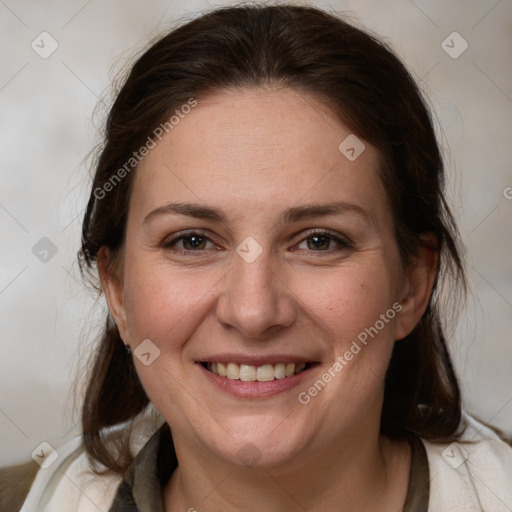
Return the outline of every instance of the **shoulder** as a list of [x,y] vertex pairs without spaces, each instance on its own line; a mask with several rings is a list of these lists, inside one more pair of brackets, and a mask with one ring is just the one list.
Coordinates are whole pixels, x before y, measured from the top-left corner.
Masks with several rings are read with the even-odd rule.
[[32,460],[26,463],[7,467],[0,468],[0,512],[19,510],[24,502],[27,495],[34,480],[39,467],[37,463]]
[[497,432],[469,415],[464,414],[465,430],[460,439],[449,444],[434,443],[423,439],[428,458],[430,475],[430,499],[429,512],[435,512],[443,510],[460,511],[464,512],[486,510],[509,512],[512,508],[512,447],[499,436]]
[[[123,479],[121,475],[98,465],[99,473],[95,472],[84,449],[81,436],[78,436],[55,449],[57,456],[47,467],[42,466],[34,469],[30,480],[17,491],[17,499],[22,501],[16,508],[5,508],[6,512],[17,510],[21,512],[32,512],[36,510],[72,510],[76,512],[95,512],[109,509],[113,501],[119,485]],[[158,420],[152,415],[146,415],[134,422],[131,440],[132,452],[136,455],[155,431]],[[110,429],[106,435],[111,435],[118,429],[126,428],[126,423]],[[0,508],[0,512],[4,512],[4,508]]]
[[45,510],[61,510],[65,509],[83,512],[102,510],[108,509],[110,496],[112,496],[121,480],[121,476],[108,472],[99,476],[93,471],[81,442],[81,437],[76,437],[56,449],[57,458],[49,463],[48,466],[42,465],[35,475],[21,507],[20,512],[33,512],[43,505]]

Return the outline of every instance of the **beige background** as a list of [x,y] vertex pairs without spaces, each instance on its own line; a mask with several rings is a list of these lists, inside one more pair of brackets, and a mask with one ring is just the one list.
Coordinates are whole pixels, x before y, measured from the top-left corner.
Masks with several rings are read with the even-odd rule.
[[[0,268],[1,381],[0,412],[1,465],[27,459],[43,439],[57,446],[77,431],[73,415],[72,384],[80,360],[86,353],[96,330],[99,307],[81,283],[74,256],[79,246],[81,217],[89,184],[87,167],[81,163],[98,138],[91,114],[123,62],[173,22],[222,2],[184,1],[58,1],[0,0],[0,38],[2,61],[0,68],[0,223],[1,235]],[[403,59],[428,95],[444,132],[443,138],[450,178],[450,196],[468,251],[468,266],[473,296],[461,318],[452,342],[468,410],[512,433],[512,263],[512,188],[511,156],[512,128],[512,4],[511,0],[394,1],[339,1],[312,3],[346,13],[387,40]],[[59,43],[56,51],[44,60],[30,46],[45,30]],[[455,60],[440,45],[455,30],[470,46]],[[45,236],[56,246],[57,253],[44,264],[32,252],[33,246]]]

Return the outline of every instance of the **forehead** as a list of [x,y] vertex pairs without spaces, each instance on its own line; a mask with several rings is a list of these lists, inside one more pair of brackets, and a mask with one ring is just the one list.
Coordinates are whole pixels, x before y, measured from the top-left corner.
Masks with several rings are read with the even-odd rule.
[[181,118],[144,158],[136,171],[132,207],[143,212],[172,200],[201,202],[207,204],[225,205],[228,210],[237,206],[250,206],[263,214],[295,206],[301,202],[336,201],[342,200],[369,207],[377,217],[380,209],[386,209],[386,196],[378,175],[379,155],[376,148],[356,137],[326,105],[313,96],[290,89],[268,90],[253,88],[225,91],[197,100],[198,104]]

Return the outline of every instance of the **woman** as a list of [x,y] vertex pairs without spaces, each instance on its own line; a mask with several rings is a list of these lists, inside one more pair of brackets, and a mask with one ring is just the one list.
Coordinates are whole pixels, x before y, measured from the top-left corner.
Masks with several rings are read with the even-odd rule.
[[110,312],[93,364],[83,408],[83,442],[59,448],[58,462],[39,472],[21,510],[173,511],[178,510],[363,511],[512,510],[512,449],[487,427],[462,412],[460,393],[443,334],[437,297],[441,281],[450,277],[463,290],[465,281],[456,228],[443,194],[443,164],[429,114],[411,77],[391,51],[366,33],[317,9],[291,6],[225,8],[205,15],[160,38],[134,65],[112,107],[83,225],[81,264],[85,272],[97,270]]

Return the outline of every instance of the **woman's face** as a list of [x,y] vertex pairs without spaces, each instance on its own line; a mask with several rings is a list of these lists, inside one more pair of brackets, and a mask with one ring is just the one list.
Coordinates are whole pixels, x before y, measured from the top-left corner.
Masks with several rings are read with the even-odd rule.
[[390,206],[378,174],[378,151],[367,142],[359,140],[323,105],[310,96],[288,89],[274,90],[248,89],[220,93],[199,102],[146,156],[135,173],[120,279],[110,279],[106,285],[107,297],[124,341],[132,346],[137,371],[148,396],[172,428],[175,440],[237,464],[252,463],[275,466],[300,456],[338,446],[378,432],[384,378],[394,341],[405,336],[414,325],[410,273],[403,271],[394,237]]

